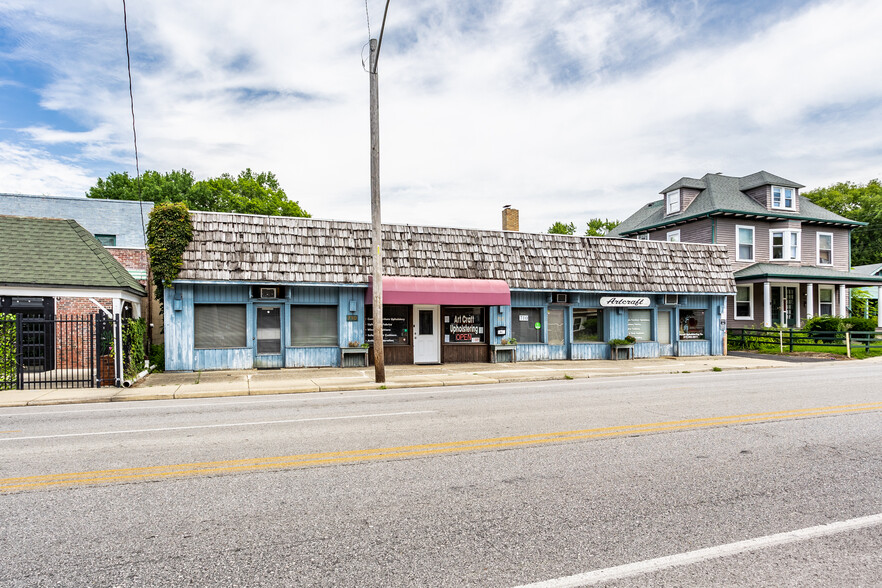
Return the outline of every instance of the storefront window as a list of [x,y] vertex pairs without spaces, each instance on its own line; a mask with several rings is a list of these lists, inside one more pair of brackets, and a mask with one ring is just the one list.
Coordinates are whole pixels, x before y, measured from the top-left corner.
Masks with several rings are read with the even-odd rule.
[[705,310],[679,310],[679,336],[680,340],[705,339]]
[[518,343],[542,343],[542,317],[543,313],[541,308],[512,308],[512,334]]
[[337,306],[325,306],[299,305],[291,307],[291,336],[292,346],[299,347],[325,347],[338,345]]
[[651,326],[652,312],[649,310],[628,310],[628,335],[632,336],[639,342],[651,340]]
[[232,348],[247,347],[246,326],[246,306],[237,304],[195,304],[194,309],[194,347],[201,349]]
[[481,307],[444,307],[443,313],[444,343],[485,343],[485,309]]
[[573,342],[579,342],[602,341],[603,337],[602,331],[603,311],[599,309],[573,309]]
[[[383,305],[383,341],[384,345],[406,345],[410,344],[410,334],[409,330],[411,307],[407,306],[387,306]],[[365,311],[365,341],[368,343],[373,343],[373,319],[372,306],[366,306]]]

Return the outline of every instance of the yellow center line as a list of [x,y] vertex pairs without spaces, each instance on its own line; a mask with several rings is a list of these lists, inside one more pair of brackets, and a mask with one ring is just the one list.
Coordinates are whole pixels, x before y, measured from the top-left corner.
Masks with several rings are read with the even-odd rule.
[[598,428],[415,445],[257,458],[126,468],[70,473],[29,476],[0,479],[0,491],[11,491],[65,485],[80,485],[172,477],[179,477],[348,463],[517,447],[609,437],[680,431],[737,424],[767,422],[816,416],[827,416],[869,411],[882,410],[882,402],[878,402],[704,418],[629,425],[621,425]]
[[19,433],[22,431],[20,430],[10,430],[8,431],[0,431],[0,434],[15,433]]

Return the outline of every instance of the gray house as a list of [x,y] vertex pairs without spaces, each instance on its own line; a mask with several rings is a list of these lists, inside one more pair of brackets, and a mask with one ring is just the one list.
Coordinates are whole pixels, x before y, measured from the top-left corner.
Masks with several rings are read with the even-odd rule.
[[[382,329],[387,364],[493,362],[505,340],[517,339],[517,361],[556,359],[610,359],[612,351],[609,340],[633,336],[635,357],[723,354],[721,319],[735,287],[727,252],[720,246],[479,230],[400,225],[384,225],[384,322]],[[185,251],[180,275],[165,293],[165,345],[167,370],[185,370],[344,365],[346,351],[372,342],[371,226],[363,223],[192,211],[194,238]]]
[[800,196],[802,184],[763,171],[743,177],[732,177],[719,174],[707,174],[699,179],[684,177],[661,191],[662,198],[647,204],[611,231],[610,236],[629,237],[638,239],[727,245],[737,286],[737,296],[728,304],[728,325],[736,327],[778,324],[794,328],[815,315],[848,316],[849,288],[882,286],[882,277],[850,271],[850,231],[864,224],[842,217]]

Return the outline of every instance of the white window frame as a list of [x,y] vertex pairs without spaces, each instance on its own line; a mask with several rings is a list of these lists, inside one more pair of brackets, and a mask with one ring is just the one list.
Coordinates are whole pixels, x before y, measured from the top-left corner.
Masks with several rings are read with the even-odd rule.
[[[735,247],[736,255],[736,261],[754,262],[756,257],[756,243],[755,228],[754,226],[740,225],[736,225],[736,231],[735,235],[736,239]],[[751,250],[752,254],[750,258],[743,258],[740,254],[740,237],[739,233],[743,229],[751,231]]]
[[[733,315],[736,320],[753,320],[754,314],[754,297],[753,292],[754,288],[753,284],[747,284],[749,285],[736,286],[736,294],[734,301]],[[749,294],[748,300],[749,308],[749,315],[738,315],[738,306],[737,289],[746,288]]]
[[[771,208],[775,209],[790,210],[796,210],[796,190],[792,188],[780,186],[771,186]],[[778,204],[775,203],[775,191],[780,189],[780,196]],[[786,206],[787,194],[788,190],[790,193],[791,206]]]
[[681,232],[678,228],[678,230],[667,232],[666,239],[667,242],[681,242]]
[[673,190],[665,194],[666,208],[666,214],[669,215],[681,212],[681,193],[679,189]]
[[[816,235],[816,256],[817,264],[820,265],[830,266],[834,265],[834,234],[829,232],[818,232]],[[828,264],[821,261],[820,253],[821,253],[821,236],[827,236],[830,240],[830,260]]]
[[637,240],[646,240],[646,241],[650,240],[649,233],[641,233],[636,236]]
[[[829,285],[818,285],[818,298],[817,302],[818,316],[836,316],[836,297],[835,286]],[[822,302],[822,298],[821,291],[830,291],[830,302]],[[826,314],[822,312],[822,304],[830,304],[830,312]]]
[[[797,261],[801,260],[801,229],[770,229],[769,234],[769,259],[772,261]],[[773,254],[774,248],[773,238],[775,233],[782,233],[782,258],[775,258]],[[790,256],[791,240],[791,235],[796,235],[796,249],[795,256]]]

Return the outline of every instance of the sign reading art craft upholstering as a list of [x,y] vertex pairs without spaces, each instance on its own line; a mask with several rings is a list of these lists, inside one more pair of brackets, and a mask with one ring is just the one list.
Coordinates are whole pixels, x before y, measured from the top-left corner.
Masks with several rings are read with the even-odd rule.
[[651,302],[649,297],[608,296],[610,297],[600,297],[600,303],[601,307],[619,307],[642,308],[650,307]]

